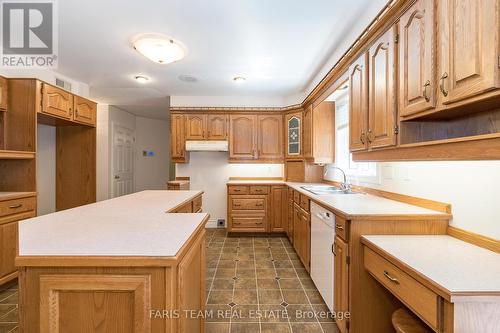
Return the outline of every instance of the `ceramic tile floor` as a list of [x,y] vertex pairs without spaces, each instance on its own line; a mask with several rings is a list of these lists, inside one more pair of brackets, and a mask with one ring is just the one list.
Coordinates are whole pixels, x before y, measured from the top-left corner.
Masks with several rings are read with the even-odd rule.
[[13,283],[6,284],[8,285],[0,287],[0,333],[18,332],[18,295],[17,284]]
[[335,324],[325,304],[290,243],[286,237],[227,237],[225,230],[213,230],[207,230],[207,270],[206,274],[207,304],[206,333],[327,333],[338,332]]
[[[208,229],[207,233],[206,312],[206,333],[339,333],[325,304],[288,240],[284,237],[227,237],[225,229]],[[18,332],[17,326],[18,316],[18,296],[17,285],[12,283],[0,288],[0,333]]]

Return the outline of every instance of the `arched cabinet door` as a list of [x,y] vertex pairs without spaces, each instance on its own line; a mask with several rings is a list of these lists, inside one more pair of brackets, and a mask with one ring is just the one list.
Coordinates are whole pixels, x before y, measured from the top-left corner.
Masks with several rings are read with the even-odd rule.
[[186,115],[186,140],[204,140],[206,137],[206,130],[207,115],[201,114]]
[[367,54],[365,53],[360,56],[349,68],[349,84],[350,88],[349,95],[349,121],[350,151],[359,151],[366,150],[368,146],[367,134],[368,120],[368,114],[367,75],[368,63]]
[[227,140],[228,136],[228,115],[208,115],[207,122],[207,140]]
[[283,115],[258,115],[258,145],[257,154],[259,159],[266,161],[274,160],[278,161],[283,160]]
[[286,115],[286,131],[287,129],[286,138],[286,157],[289,158],[300,157],[302,152],[302,112],[295,113]]
[[252,160],[257,158],[256,137],[257,115],[230,115],[230,139],[229,156],[231,160]]

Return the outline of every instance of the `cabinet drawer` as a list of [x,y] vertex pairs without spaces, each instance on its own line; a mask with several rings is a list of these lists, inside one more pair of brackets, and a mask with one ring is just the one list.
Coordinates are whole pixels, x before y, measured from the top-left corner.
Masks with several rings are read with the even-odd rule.
[[232,229],[255,229],[255,231],[260,230],[264,231],[266,226],[266,216],[262,215],[231,215],[231,223]]
[[36,202],[36,197],[31,197],[29,198],[25,198],[9,200],[0,202],[0,217],[12,215],[35,210]]
[[265,210],[266,206],[266,202],[265,198],[242,198],[232,197],[231,200],[231,206],[232,210]]
[[191,201],[174,210],[174,213],[192,213],[193,211],[192,206],[193,202]]
[[193,207],[193,212],[197,212],[201,210],[202,206],[202,197],[200,196],[194,199],[192,203]]
[[348,242],[348,224],[346,220],[338,216],[335,216],[336,227],[335,230],[337,236],[338,236],[345,241]]
[[307,212],[311,211],[310,210],[310,206],[309,208],[310,202],[310,201],[308,197],[302,194],[300,196],[300,207]]
[[250,194],[269,194],[270,190],[269,186],[250,186]]
[[300,194],[299,192],[294,190],[293,197],[293,201],[298,204],[300,204]]
[[249,189],[248,186],[229,186],[228,189],[228,193],[231,194],[247,194],[249,193]]
[[364,264],[366,269],[383,285],[395,295],[422,319],[430,325],[433,329],[438,329],[438,295],[433,292],[375,252],[365,246],[364,249]]

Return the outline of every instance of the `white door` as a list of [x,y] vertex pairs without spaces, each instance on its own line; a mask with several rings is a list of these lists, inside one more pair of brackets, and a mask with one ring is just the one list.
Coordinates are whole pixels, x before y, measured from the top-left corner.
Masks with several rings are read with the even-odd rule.
[[111,171],[112,170],[111,178],[112,176],[112,198],[134,193],[134,146],[135,138],[134,131],[124,127],[115,124],[113,127],[112,163]]

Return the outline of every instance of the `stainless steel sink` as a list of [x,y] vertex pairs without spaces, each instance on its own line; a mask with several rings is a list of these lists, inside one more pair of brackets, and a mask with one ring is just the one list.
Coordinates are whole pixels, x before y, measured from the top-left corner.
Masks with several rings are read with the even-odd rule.
[[344,193],[342,189],[338,187],[329,185],[311,185],[309,186],[301,186],[301,188],[311,193],[318,195],[322,195],[335,194]]

